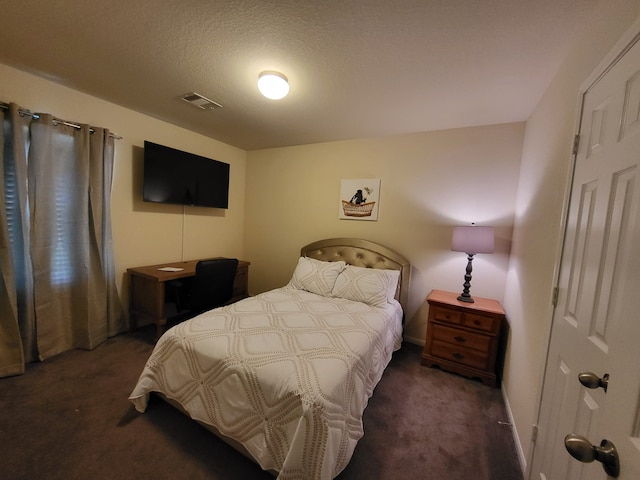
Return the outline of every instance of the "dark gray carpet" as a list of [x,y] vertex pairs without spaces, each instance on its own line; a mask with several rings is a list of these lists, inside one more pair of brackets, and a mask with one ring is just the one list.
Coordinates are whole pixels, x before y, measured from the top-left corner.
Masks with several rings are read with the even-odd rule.
[[[161,479],[269,479],[273,478],[206,430],[158,399],[154,399],[145,414],[137,414],[127,399],[151,351],[153,329],[143,329],[135,333],[112,338],[93,351],[70,351],[43,362],[29,365],[25,375],[0,379],[0,471],[3,479]],[[337,479],[342,480],[365,479],[522,480],[510,427],[498,422],[508,422],[500,391],[462,377],[420,365],[420,347],[406,343],[394,356],[364,413],[365,435],[358,444],[351,462]]]

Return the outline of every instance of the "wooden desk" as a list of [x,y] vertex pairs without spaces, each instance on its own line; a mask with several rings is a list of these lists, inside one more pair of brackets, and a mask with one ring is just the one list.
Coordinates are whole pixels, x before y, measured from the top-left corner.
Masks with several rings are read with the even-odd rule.
[[[157,338],[161,336],[164,331],[167,321],[165,311],[165,282],[194,276],[196,266],[199,260],[193,260],[184,262],[173,262],[127,269],[129,276],[129,308],[131,324],[131,328],[135,330],[138,320],[146,320],[155,323]],[[240,259],[234,283],[232,303],[248,296],[248,268],[251,263]],[[181,268],[183,270],[172,272],[158,270],[163,267]]]

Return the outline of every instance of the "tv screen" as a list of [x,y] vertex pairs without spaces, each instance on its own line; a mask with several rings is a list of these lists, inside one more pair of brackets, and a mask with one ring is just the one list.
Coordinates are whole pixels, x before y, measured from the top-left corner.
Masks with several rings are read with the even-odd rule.
[[147,141],[144,141],[143,200],[147,202],[165,203],[209,207],[228,209],[229,175],[230,168],[229,164]]

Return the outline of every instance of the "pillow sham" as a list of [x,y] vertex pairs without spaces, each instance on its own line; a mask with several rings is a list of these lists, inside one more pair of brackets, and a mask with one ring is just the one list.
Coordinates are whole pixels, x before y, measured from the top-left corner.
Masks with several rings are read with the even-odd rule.
[[337,278],[346,265],[345,261],[328,262],[305,257],[300,257],[289,284],[291,287],[311,292],[320,295],[330,297]]
[[398,284],[400,274],[400,270],[394,270],[367,268],[347,265],[343,271],[339,274],[333,287],[332,296],[362,302],[375,307],[383,307],[389,302],[394,299]]

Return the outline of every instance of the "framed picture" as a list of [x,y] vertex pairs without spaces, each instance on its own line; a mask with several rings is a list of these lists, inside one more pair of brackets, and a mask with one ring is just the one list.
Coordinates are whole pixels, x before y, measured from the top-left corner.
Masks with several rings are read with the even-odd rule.
[[339,219],[376,221],[378,217],[379,199],[380,183],[380,179],[349,179],[341,181],[339,215]]

